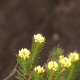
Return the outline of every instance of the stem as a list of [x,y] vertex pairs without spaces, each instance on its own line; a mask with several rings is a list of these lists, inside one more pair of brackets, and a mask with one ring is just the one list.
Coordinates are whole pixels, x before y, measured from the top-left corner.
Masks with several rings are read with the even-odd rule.
[[52,72],[51,70],[50,79],[48,80],[51,80],[52,76]]
[[18,63],[16,63],[15,67],[13,69],[9,75],[10,76],[8,76],[4,79],[2,80],[7,80],[12,76],[14,75],[17,70],[16,67],[17,69]]
[[38,80],[39,76],[38,72],[37,74],[37,76],[36,80]]
[[71,77],[73,72],[74,66],[72,66],[72,68],[67,79],[68,80],[70,80]]
[[64,67],[60,73],[59,73],[55,79],[56,80],[59,75],[66,69]]
[[[35,59],[35,55],[37,51],[35,47],[33,51],[32,50],[33,56],[32,55],[33,59],[32,57],[32,64],[34,60]],[[32,65],[31,63],[30,68],[32,68]]]
[[26,72],[25,64],[25,60],[23,58],[23,63],[24,75],[26,78],[26,80],[28,79],[28,76]]

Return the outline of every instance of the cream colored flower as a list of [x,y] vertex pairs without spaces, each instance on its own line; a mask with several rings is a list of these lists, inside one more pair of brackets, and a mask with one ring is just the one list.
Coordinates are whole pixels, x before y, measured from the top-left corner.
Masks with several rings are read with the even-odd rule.
[[24,59],[25,60],[27,58],[29,58],[30,51],[28,50],[26,49],[28,48],[23,48],[25,49],[21,48],[23,49],[19,50],[19,52],[18,56]]
[[52,70],[56,71],[58,67],[58,63],[57,65],[56,61],[50,61],[48,64],[48,69],[52,69]]
[[[66,57],[62,57],[62,54],[61,57],[59,58],[59,62],[61,64],[62,67],[68,67],[71,66],[71,60]],[[62,57],[62,58],[61,57]]]
[[46,71],[42,68],[44,67],[41,67],[40,65],[36,67],[33,69],[39,73],[42,73]]
[[41,43],[45,41],[45,37],[42,36],[42,34],[36,34],[38,35],[34,35],[35,42]]
[[64,58],[64,55],[62,55],[58,58],[60,59]]
[[79,60],[79,54],[75,52],[69,54],[69,60],[70,58],[72,62],[73,61]]

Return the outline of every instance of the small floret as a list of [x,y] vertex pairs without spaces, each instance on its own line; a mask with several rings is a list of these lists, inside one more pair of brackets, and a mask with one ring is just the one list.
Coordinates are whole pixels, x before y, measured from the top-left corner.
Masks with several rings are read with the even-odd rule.
[[61,55],[59,58],[59,63],[60,63],[62,67],[67,67],[71,66],[71,60],[68,58]]
[[34,71],[37,71],[39,73],[44,73],[46,71],[42,68],[44,67],[41,67],[40,65],[36,67],[35,66]]
[[57,65],[56,61],[50,61],[48,64],[48,69],[53,69],[51,70],[56,71],[58,67],[58,63]]
[[42,36],[42,34],[36,34],[38,35],[34,35],[35,42],[40,43],[44,42],[45,41],[45,37]]
[[25,49],[21,48],[23,49],[19,50],[19,52],[18,56],[24,59],[25,60],[27,58],[29,58],[30,51],[28,50],[26,49],[28,48],[23,48]]
[[71,53],[70,52],[69,58],[69,60],[70,58],[72,62],[77,61],[75,60],[79,60],[79,54],[75,52]]
[[64,55],[62,55],[58,58],[60,59],[64,58]]

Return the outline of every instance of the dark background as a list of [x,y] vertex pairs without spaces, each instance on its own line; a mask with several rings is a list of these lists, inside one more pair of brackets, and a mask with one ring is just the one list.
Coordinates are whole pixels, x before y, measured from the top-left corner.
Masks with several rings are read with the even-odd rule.
[[[39,62],[40,65],[43,65],[45,61],[46,62],[48,54],[51,49],[59,44],[64,50],[64,54],[66,54],[75,50],[78,50],[76,51],[80,52],[80,0],[0,0],[0,80],[8,76],[8,75],[11,71],[15,65],[16,63],[16,58],[15,54],[18,54],[18,50],[22,48],[26,48],[31,49],[32,38],[34,34],[41,33],[45,36],[46,40],[46,42],[43,49],[41,53],[41,58]],[[56,40],[55,41],[52,37],[56,32],[60,37],[60,39]],[[9,79],[10,80],[18,80],[13,77],[17,74],[14,75],[14,76]]]

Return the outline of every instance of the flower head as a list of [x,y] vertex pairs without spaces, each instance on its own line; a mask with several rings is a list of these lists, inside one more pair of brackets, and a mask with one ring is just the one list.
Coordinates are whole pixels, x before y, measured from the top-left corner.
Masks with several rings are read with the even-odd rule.
[[28,50],[26,49],[28,48],[23,48],[25,49],[21,48],[23,49],[19,50],[19,52],[18,56],[24,59],[25,60],[27,58],[29,58],[30,51]]
[[52,69],[52,70],[56,71],[58,67],[58,63],[57,65],[56,61],[50,61],[48,64],[48,69]]
[[36,34],[38,35],[34,35],[35,42],[41,43],[45,41],[45,37],[42,36],[42,34]]
[[60,59],[64,58],[64,55],[62,55],[58,58]]
[[66,57],[65,57],[61,55],[59,58],[59,61],[62,67],[67,67],[71,66],[71,60]]
[[33,69],[39,73],[42,73],[46,71],[42,68],[44,67],[41,67],[40,65],[36,67]]
[[79,54],[75,52],[71,53],[70,52],[69,59],[71,59],[71,61],[74,61],[79,60]]

